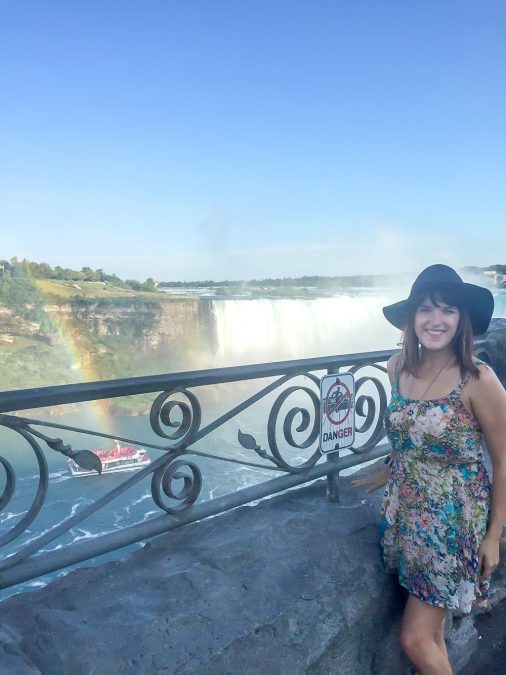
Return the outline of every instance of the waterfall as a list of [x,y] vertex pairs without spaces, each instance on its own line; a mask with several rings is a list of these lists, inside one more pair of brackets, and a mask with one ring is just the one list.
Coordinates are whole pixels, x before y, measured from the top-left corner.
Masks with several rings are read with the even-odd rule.
[[213,299],[213,311],[215,319],[216,344],[215,356],[221,365],[302,358],[395,348],[401,334],[384,319],[381,308],[394,300],[384,295],[377,295],[372,290],[370,294],[338,295],[334,297],[305,299]]

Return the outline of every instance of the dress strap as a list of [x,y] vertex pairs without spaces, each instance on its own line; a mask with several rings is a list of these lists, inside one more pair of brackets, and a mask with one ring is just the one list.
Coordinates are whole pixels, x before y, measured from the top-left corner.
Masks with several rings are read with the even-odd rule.
[[[462,390],[470,378],[471,374],[467,373],[463,379],[458,384],[456,389],[459,394],[463,391]],[[475,357],[473,357],[473,361],[474,365],[478,366],[479,365],[489,365],[483,361]]]
[[392,389],[394,394],[398,394],[399,375],[400,373],[400,359],[401,361],[400,355],[397,355],[397,357],[395,361],[394,370],[394,376],[393,380]]
[[462,390],[468,381],[470,377],[470,373],[467,373],[464,378],[460,381],[456,388],[456,390],[459,394],[463,391]]

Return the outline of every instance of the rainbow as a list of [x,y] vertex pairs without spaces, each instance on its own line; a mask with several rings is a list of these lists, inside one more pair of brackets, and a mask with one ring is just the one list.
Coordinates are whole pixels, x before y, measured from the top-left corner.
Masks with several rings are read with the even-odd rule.
[[[44,312],[51,325],[52,331],[58,335],[60,344],[63,349],[72,372],[75,373],[75,377],[70,378],[71,381],[84,382],[98,381],[102,379],[96,365],[70,321],[66,320],[55,312],[51,312],[48,308],[49,303],[43,292],[34,284],[37,291],[44,305]],[[109,434],[113,436],[116,434],[111,414],[108,408],[107,400],[96,400],[85,404],[85,409],[83,425],[101,433]]]

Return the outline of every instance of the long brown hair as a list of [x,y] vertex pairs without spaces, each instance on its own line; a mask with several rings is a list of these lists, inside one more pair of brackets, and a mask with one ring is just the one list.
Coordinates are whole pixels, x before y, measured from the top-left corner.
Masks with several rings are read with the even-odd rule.
[[421,357],[418,339],[414,329],[415,312],[424,299],[429,298],[435,306],[440,306],[441,302],[459,308],[460,317],[456,332],[452,342],[456,360],[463,380],[468,373],[474,378],[479,378],[479,371],[473,360],[473,351],[474,347],[473,330],[468,311],[457,293],[453,292],[451,288],[433,288],[429,291],[426,291],[413,299],[403,337],[401,353],[401,369],[417,378],[421,364]]

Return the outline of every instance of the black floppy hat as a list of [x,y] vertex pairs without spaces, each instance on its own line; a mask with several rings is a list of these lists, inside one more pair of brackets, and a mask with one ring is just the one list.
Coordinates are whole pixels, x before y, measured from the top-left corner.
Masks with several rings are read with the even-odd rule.
[[455,270],[448,266],[441,264],[435,264],[423,270],[414,282],[409,295],[407,299],[382,308],[384,315],[389,322],[399,329],[404,330],[410,311],[414,309],[423,298],[432,291],[449,290],[467,308],[475,336],[486,332],[492,316],[494,307],[494,299],[492,293],[486,288],[469,283],[465,283]]

